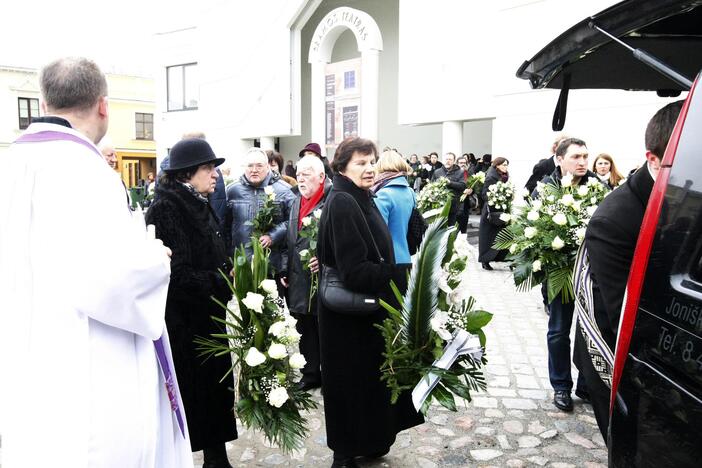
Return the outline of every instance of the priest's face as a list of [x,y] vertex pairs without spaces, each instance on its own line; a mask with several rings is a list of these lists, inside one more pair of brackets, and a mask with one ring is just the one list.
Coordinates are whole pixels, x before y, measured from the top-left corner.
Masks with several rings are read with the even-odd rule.
[[200,165],[195,173],[188,182],[200,193],[205,195],[214,192],[218,175],[214,163]]

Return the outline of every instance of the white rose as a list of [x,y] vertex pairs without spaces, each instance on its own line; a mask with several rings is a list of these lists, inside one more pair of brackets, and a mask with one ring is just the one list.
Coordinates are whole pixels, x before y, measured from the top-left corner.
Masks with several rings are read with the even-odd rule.
[[573,176],[570,174],[566,174],[566,175],[562,177],[561,182],[562,186],[568,186],[572,185],[573,181]]
[[448,341],[452,339],[452,335],[449,331],[444,328],[441,328],[437,330],[437,335],[438,333],[439,337],[445,341]]
[[301,259],[306,259],[309,257],[310,253],[308,249],[304,249],[299,252],[299,254]]
[[594,196],[590,198],[590,203],[594,205],[595,204],[597,203],[597,198]]
[[270,186],[266,186],[264,189],[265,194],[269,195],[275,195],[275,192],[272,186],[268,185]]
[[589,190],[587,186],[579,186],[578,190],[577,192],[580,197],[586,197],[588,194]]
[[284,335],[287,325],[285,321],[278,321],[274,323],[269,327],[268,333],[276,337],[280,337]]
[[303,218],[302,222],[303,226],[310,226],[311,222],[312,224],[312,220],[308,215],[307,217]]
[[561,226],[565,225],[567,222],[567,218],[564,214],[560,212],[553,216],[553,222],[558,225]]
[[582,202],[578,201],[577,201],[573,203],[572,208],[575,211],[579,211],[581,207]]
[[539,214],[537,210],[530,210],[527,214],[527,220],[531,221],[535,221],[539,219]]
[[261,364],[267,360],[264,354],[258,351],[258,349],[252,346],[248,351],[245,357],[245,361],[247,365],[251,367],[255,367]]
[[540,199],[536,199],[532,201],[532,207],[537,210],[539,210],[542,206],[542,202]]
[[276,281],[271,279],[267,279],[262,281],[260,286],[267,294],[273,298],[278,298],[278,291],[277,286],[275,282]]
[[586,232],[586,228],[584,227],[580,227],[582,228],[578,228],[575,232],[576,237],[581,244],[583,242]]
[[270,358],[275,359],[284,359],[287,355],[287,351],[286,347],[282,344],[278,343],[272,343],[268,350],[268,354]]
[[532,270],[533,272],[537,272],[541,271],[541,261],[539,260],[535,260],[532,264]]
[[313,215],[316,219],[320,219],[322,214],[322,210],[320,209],[316,209],[318,210],[314,210]]
[[553,195],[549,195],[547,198],[548,201],[550,202],[554,202],[555,200],[555,196]]
[[299,353],[295,353],[290,357],[289,362],[290,366],[294,369],[299,369],[303,368],[306,364],[306,360],[304,356]]
[[536,235],[538,231],[536,228],[529,226],[530,227],[526,227],[524,231],[524,234],[527,239],[531,239]]
[[249,309],[261,314],[263,308],[264,296],[256,293],[247,292],[246,298],[242,299],[242,303]]
[[551,247],[555,250],[559,250],[564,247],[565,243],[564,242],[560,237],[556,236],[553,240],[551,244]]
[[507,213],[502,213],[499,218],[502,221],[507,223],[510,222],[511,218],[511,215]]
[[287,327],[284,334],[284,339],[290,344],[295,344],[299,342],[301,337],[301,336],[294,327]]
[[592,217],[594,214],[597,208],[596,204],[595,206],[588,206],[586,209],[588,216]]
[[268,399],[269,404],[277,408],[279,408],[290,398],[285,388],[281,387],[276,387],[269,392]]
[[512,244],[509,249],[509,251],[512,255],[513,254],[517,251],[517,247],[518,248],[516,244]]
[[561,203],[562,203],[566,206],[571,206],[574,202],[575,201],[573,195],[569,194],[564,194],[561,199]]

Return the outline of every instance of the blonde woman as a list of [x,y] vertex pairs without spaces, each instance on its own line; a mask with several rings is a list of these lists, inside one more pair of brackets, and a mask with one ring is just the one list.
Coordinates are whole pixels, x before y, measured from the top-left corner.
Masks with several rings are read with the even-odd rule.
[[624,178],[616,168],[615,164],[612,157],[605,153],[600,153],[594,161],[592,170],[595,172],[600,180],[605,183],[612,189],[616,188]]

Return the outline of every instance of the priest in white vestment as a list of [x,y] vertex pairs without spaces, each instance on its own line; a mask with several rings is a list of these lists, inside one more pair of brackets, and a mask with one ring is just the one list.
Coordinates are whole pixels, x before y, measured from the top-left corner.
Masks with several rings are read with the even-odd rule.
[[[92,61],[80,59],[59,59],[41,70],[42,107],[47,116],[37,120],[3,156],[4,181],[0,186],[0,426],[3,468],[45,467],[98,468],[177,468],[194,466],[185,421],[180,428],[175,409],[183,410],[174,376],[170,400],[153,343],[164,334],[164,312],[170,273],[169,251],[159,241],[146,239],[145,227],[134,221],[119,176],[103,161],[95,145],[106,133],[108,122],[107,86],[104,76]],[[164,359],[171,361],[166,335]]]

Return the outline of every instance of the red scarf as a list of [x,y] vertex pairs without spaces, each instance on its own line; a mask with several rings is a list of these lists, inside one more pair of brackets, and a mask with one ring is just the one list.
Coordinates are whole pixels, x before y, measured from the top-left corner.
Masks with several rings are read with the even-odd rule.
[[302,221],[306,216],[312,212],[322,198],[324,193],[324,184],[322,183],[317,191],[313,194],[311,198],[307,199],[303,196],[301,196],[300,207],[298,221],[298,231],[302,226]]

